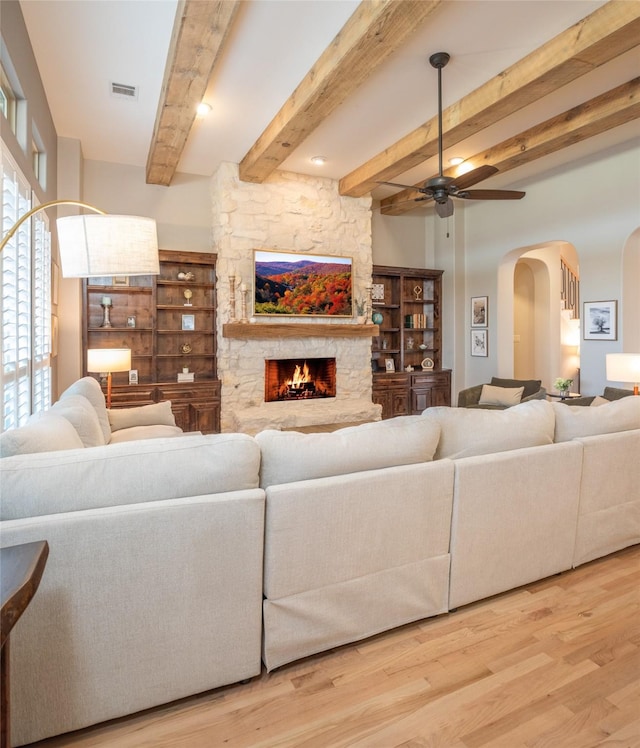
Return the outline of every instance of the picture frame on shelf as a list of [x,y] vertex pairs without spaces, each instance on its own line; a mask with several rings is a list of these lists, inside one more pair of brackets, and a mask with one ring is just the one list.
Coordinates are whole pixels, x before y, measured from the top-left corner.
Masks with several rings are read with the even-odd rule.
[[471,328],[484,328],[488,327],[488,296],[477,296],[475,297],[471,297]]
[[372,285],[371,296],[372,304],[377,305],[375,304],[381,305],[385,303],[385,288],[384,283],[373,283]]
[[389,373],[394,373],[395,371],[395,363],[393,358],[386,358],[385,361],[385,371]]
[[478,357],[488,357],[488,329],[471,329],[471,356]]
[[195,330],[195,315],[191,314],[182,314],[182,330],[187,331],[191,331]]
[[600,301],[584,302],[583,309],[583,340],[600,340],[613,341],[617,340],[617,300],[610,300],[606,301]]
[[136,326],[136,319],[135,315],[131,315],[127,317],[127,327],[130,328],[135,328]]
[[115,287],[124,287],[129,286],[129,276],[112,276],[112,285]]
[[128,381],[129,385],[136,385],[139,383],[138,370],[136,369],[130,369],[129,372],[128,377]]

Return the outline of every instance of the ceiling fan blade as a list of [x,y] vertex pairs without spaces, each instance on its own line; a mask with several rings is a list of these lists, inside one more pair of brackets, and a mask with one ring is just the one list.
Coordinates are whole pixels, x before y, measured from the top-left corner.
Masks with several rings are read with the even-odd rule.
[[459,190],[465,189],[493,175],[499,171],[496,167],[489,165],[483,165],[466,173],[454,178],[452,181],[452,185]]
[[433,200],[433,197],[427,195],[422,197],[405,200],[394,203],[389,207],[393,209],[399,206],[404,205],[408,203],[414,203]]
[[523,198],[526,193],[521,191],[501,190],[481,190],[467,190],[458,193],[454,196],[464,199],[475,199],[498,200],[518,200]]
[[384,181],[377,181],[378,184],[391,186],[418,191],[421,192],[426,188],[415,187],[417,186]]
[[437,202],[435,207],[436,209],[436,213],[442,218],[450,217],[454,211],[454,206],[453,201],[449,198],[447,198],[446,202]]

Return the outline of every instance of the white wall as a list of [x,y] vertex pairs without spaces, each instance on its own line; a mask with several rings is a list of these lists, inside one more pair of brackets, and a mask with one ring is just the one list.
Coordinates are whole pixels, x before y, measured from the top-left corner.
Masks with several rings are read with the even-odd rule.
[[[506,297],[498,298],[498,268],[507,254],[520,248],[548,245],[552,242],[567,242],[575,247],[579,261],[582,301],[622,299],[622,251],[640,222],[638,209],[640,190],[640,145],[628,143],[603,153],[596,159],[576,161],[573,165],[516,186],[526,190],[527,196],[519,202],[500,202],[456,203],[456,222],[452,223],[450,237],[445,236],[446,219],[428,218],[427,223],[436,243],[435,266],[457,273],[462,267],[455,245],[461,232],[460,221],[464,223],[464,314],[445,314],[443,321],[445,341],[465,339],[463,358],[458,344],[452,349],[453,360],[445,358],[446,364],[454,367],[457,388],[488,381],[499,369],[498,349],[512,349],[512,340],[498,340],[498,321],[512,303]],[[581,391],[587,394],[601,393],[605,385],[605,353],[623,351],[625,326],[620,322],[618,341],[581,341]],[[471,358],[467,341],[469,334],[468,313],[471,296],[489,295],[489,358]],[[626,294],[637,297],[640,292],[636,281],[631,278]],[[453,282],[453,287],[445,285],[445,292],[460,293],[460,287]],[[460,298],[453,300],[454,310],[459,310]]]

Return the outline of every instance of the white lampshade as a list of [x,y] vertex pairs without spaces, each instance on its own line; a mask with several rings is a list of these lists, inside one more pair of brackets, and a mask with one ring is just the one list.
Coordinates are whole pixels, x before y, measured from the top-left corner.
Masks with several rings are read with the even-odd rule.
[[607,380],[616,382],[637,384],[640,383],[640,353],[622,353],[618,354],[606,354],[606,376]]
[[62,274],[64,278],[77,277],[89,278],[122,275],[151,275],[159,273],[159,265],[156,223],[153,219],[139,216],[119,215],[76,215],[57,219],[58,236]]
[[101,349],[88,349],[87,354],[87,372],[108,373],[126,371],[131,370],[131,350],[127,348],[105,348]]

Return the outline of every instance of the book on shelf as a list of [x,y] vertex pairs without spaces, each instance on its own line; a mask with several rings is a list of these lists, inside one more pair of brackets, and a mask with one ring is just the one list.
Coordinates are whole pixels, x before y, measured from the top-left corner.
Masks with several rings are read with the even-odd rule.
[[426,315],[422,313],[416,313],[414,314],[405,315],[405,329],[423,328],[426,327]]

